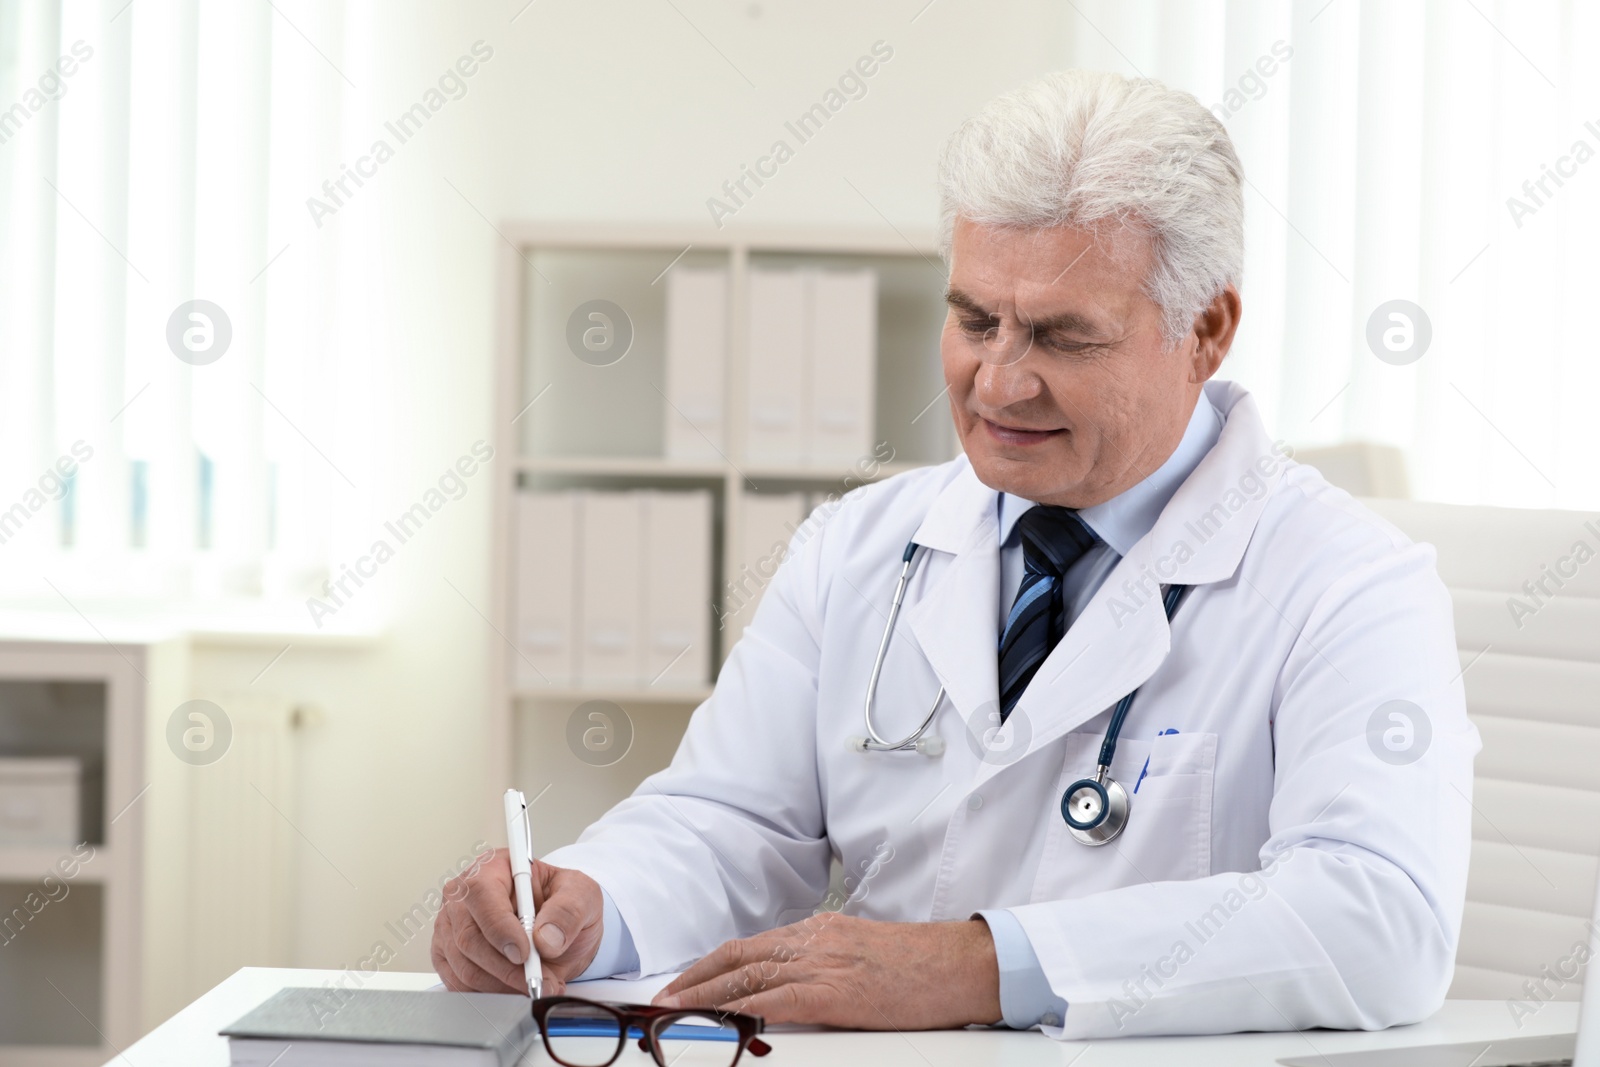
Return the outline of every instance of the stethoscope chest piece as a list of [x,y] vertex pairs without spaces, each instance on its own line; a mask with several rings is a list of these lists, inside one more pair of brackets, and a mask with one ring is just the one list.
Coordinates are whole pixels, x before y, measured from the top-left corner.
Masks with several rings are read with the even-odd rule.
[[1095,778],[1080,779],[1067,787],[1062,796],[1061,813],[1073,837],[1084,845],[1097,846],[1107,844],[1119,836],[1127,825],[1130,807],[1130,799],[1124,787],[1110,776],[1106,768],[1101,768]]

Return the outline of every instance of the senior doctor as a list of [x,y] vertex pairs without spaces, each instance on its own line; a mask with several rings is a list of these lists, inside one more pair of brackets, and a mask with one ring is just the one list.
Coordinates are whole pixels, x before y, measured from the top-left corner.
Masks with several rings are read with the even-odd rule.
[[[689,969],[662,993],[662,1002],[753,1011],[772,1021],[902,1030],[1003,1023],[1066,1038],[1321,1027],[1378,1028],[1420,1020],[1439,1006],[1451,979],[1465,894],[1474,731],[1466,716],[1449,599],[1432,553],[1287,456],[1243,388],[1214,380],[1241,318],[1242,172],[1224,127],[1189,94],[1106,73],[1060,72],[993,101],[952,135],[939,169],[949,275],[941,357],[963,458],[861,487],[802,529],[671,763],[569,845],[535,862],[538,944],[550,993],[576,978]],[[527,943],[513,914],[509,867],[495,862],[464,876],[435,922],[433,963],[453,989],[520,990]],[[1108,843],[1084,844],[1066,822],[1062,795],[1086,778],[1123,787],[1127,824]],[[891,743],[912,734],[932,711],[921,748],[862,751],[863,704],[910,543],[914,559],[872,701],[873,729]],[[1116,708],[1132,693],[1106,775],[1096,772]],[[835,857],[847,876],[843,907],[821,908]]]

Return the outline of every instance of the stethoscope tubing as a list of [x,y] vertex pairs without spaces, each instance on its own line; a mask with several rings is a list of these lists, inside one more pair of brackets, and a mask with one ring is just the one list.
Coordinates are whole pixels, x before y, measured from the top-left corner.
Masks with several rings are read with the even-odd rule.
[[[1137,694],[1136,689],[1123,697],[1115,707],[1104,738],[1096,765],[1109,773],[1124,722]],[[1172,585],[1166,588],[1163,597],[1163,607],[1169,623],[1173,617],[1178,602],[1187,586]]]
[[914,559],[918,545],[913,541],[907,543],[902,559],[902,567],[896,586],[889,614],[869,679],[863,710],[863,718],[868,735],[861,747],[866,750],[893,751],[913,748],[932,723],[945,692],[941,684],[927,715],[920,725],[903,739],[892,742],[878,734],[872,720],[872,709],[888,648],[902,605],[914,563]]
[[[1115,706],[1098,755],[1095,777],[1076,781],[1063,792],[1061,805],[1063,817],[1075,838],[1089,845],[1105,844],[1119,835],[1127,819],[1128,797],[1125,789],[1111,777],[1110,770],[1123,726],[1138,693],[1136,689],[1124,696]],[[914,748],[932,755],[942,753],[943,745],[931,746],[924,738],[936,715],[946,691],[941,685],[925,718],[909,735],[897,741],[886,740],[877,732],[872,719],[872,710],[888,649],[906,593],[919,545],[912,541],[906,547],[890,610],[870,675],[863,706],[863,718],[868,737],[853,740],[851,746],[861,751],[898,751]],[[1069,798],[1085,787],[1095,793],[1099,799],[1098,812],[1091,823],[1074,819],[1069,809]],[[1173,584],[1163,590],[1163,608],[1169,624],[1187,587]],[[1119,814],[1109,822],[1106,817],[1119,809]]]

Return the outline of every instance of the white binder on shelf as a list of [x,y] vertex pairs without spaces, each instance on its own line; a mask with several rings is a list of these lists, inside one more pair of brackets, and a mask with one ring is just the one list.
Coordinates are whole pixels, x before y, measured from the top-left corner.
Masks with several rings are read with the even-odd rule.
[[849,467],[871,454],[875,407],[876,334],[877,330],[877,272],[866,270],[821,270],[810,272],[811,293],[808,310],[810,325],[808,330],[811,384],[805,422],[806,460],[812,467]]
[[792,539],[806,518],[806,494],[794,493],[751,493],[743,497],[743,513],[736,567],[724,586],[724,602],[722,606],[722,649],[724,658],[753,616],[760,599],[786,555]]
[[642,493],[583,490],[579,495],[578,553],[580,578],[578,670],[584,684],[634,685],[642,680],[641,636],[643,608],[643,497]]
[[577,636],[573,625],[577,606],[576,529],[576,498],[570,492],[520,492],[516,494],[515,569],[516,654],[511,657],[512,684],[516,690],[536,690],[542,687],[569,685],[577,680]]
[[665,446],[668,459],[698,462],[720,461],[726,451],[724,417],[728,313],[728,273],[726,269],[677,266],[666,275],[666,379]]
[[711,623],[710,615],[712,534],[712,493],[707,490],[685,491],[649,491],[643,494],[645,595],[643,637],[644,682],[657,690],[704,685],[709,679]]
[[752,268],[748,277],[746,425],[745,456],[752,464],[797,465],[804,461],[804,421],[809,389],[808,333],[811,323],[807,312],[809,283],[804,271]]

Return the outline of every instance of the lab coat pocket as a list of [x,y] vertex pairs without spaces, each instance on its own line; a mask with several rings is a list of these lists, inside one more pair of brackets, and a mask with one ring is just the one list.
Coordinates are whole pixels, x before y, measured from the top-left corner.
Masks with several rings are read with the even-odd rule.
[[[1211,827],[1216,734],[1166,734],[1150,740],[1127,738],[1120,742],[1111,772],[1130,794],[1129,820],[1123,834],[1105,846],[1090,847],[1074,839],[1057,809],[1053,815],[1032,896],[1033,901],[1072,899],[1105,890],[1147,882],[1196,879],[1211,874]],[[1056,801],[1074,780],[1091,776],[1102,738],[1098,732],[1069,734],[1067,751],[1054,794]]]

